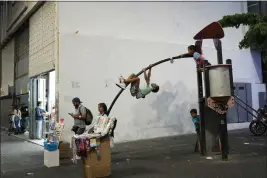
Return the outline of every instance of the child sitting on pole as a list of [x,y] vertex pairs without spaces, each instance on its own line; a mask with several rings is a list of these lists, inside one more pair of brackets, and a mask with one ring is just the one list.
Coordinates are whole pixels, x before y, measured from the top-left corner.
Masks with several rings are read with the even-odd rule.
[[120,84],[115,84],[119,87],[123,89],[125,89],[128,84],[131,84],[130,91],[131,95],[137,99],[143,98],[151,92],[156,93],[159,91],[159,87],[158,85],[154,83],[150,84],[151,71],[152,65],[150,65],[148,75],[146,72],[147,67],[143,69],[145,81],[146,81],[146,87],[140,89],[139,84],[140,86],[140,78],[138,77],[134,74],[132,74],[126,79],[121,76],[119,79],[120,80]]
[[211,65],[208,61],[207,59],[206,61],[204,57],[203,57],[201,49],[196,49],[198,48],[194,45],[190,45],[188,48],[188,54],[194,55],[193,56],[193,57],[197,65],[197,70],[200,71],[201,71],[201,68],[203,68],[203,64],[205,64],[205,66]]
[[195,146],[195,150],[193,151],[198,152],[199,148],[199,144],[200,132],[200,118],[198,114],[197,116],[197,109],[191,109],[190,112],[192,119],[192,120],[194,124],[197,135],[197,140]]

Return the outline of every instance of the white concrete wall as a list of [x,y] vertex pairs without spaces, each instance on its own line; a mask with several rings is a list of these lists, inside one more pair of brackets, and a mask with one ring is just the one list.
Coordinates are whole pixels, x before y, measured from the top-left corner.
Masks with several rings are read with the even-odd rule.
[[[74,120],[66,114],[73,111],[71,100],[74,96],[79,96],[87,107],[97,114],[97,103],[104,102],[109,106],[119,90],[115,85],[120,75],[126,76],[133,72],[139,72],[143,67],[160,60],[187,52],[187,46],[194,43],[193,36],[200,30],[210,23],[221,19],[223,15],[227,15],[246,12],[246,3],[240,2],[194,2],[188,3],[182,2],[75,2],[59,2],[60,51],[59,74],[59,88],[60,92],[59,103],[60,117],[65,117],[66,123],[64,138],[69,139],[72,134],[70,130]],[[115,140],[120,141],[131,140],[178,134],[191,133],[194,129],[188,112],[193,107],[197,108],[197,89],[194,59],[183,59],[172,64],[166,63],[152,69],[152,81],[160,84],[160,92],[156,94],[151,94],[144,99],[137,100],[131,96],[128,90],[123,93],[114,106],[111,115],[118,117],[118,124],[115,134]],[[238,43],[243,37],[245,30],[243,27],[239,29],[225,29],[225,37],[222,41],[224,59],[229,58],[233,59],[235,81],[244,81],[253,83],[252,93],[259,91],[259,87],[254,83],[260,83],[254,64],[250,50],[238,50]],[[216,63],[216,52],[212,41],[207,39],[204,43],[203,51],[206,58],[212,63]],[[253,105],[257,106],[257,99],[253,97]],[[145,84],[142,76],[141,86]],[[261,59],[254,56],[256,62]]]
[[14,84],[14,49],[15,51],[14,39],[12,39],[5,47],[2,51],[2,70],[1,68],[2,76],[2,84],[1,89],[2,87],[3,91],[1,94],[3,96],[9,95],[8,94],[8,86],[13,86]]

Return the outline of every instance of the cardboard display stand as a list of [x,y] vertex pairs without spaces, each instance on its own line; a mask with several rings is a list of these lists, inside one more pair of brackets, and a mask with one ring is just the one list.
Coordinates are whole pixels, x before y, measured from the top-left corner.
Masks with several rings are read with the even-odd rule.
[[111,175],[111,156],[110,143],[110,139],[109,137],[105,137],[107,138],[100,139],[100,152],[101,156],[99,158],[97,155],[95,150],[93,151],[89,151],[88,154],[87,158],[83,160],[84,166],[84,178],[97,178],[106,177]]

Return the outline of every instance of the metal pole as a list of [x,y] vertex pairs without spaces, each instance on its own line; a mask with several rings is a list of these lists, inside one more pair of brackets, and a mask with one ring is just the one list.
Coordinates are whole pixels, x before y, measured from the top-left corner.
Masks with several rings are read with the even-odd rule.
[[0,46],[0,89],[1,87],[0,96],[0,124],[2,127],[2,119],[5,119],[3,118],[2,117],[2,98],[1,100],[2,92],[2,72],[3,74],[2,69],[2,50]]
[[233,80],[232,67],[232,63],[231,59],[227,59],[226,62],[226,64],[230,64],[231,65],[229,71],[230,75],[229,73],[230,77],[228,78],[230,78],[230,82],[231,92],[232,96],[234,96],[234,87]]
[[222,48],[222,44],[220,39],[214,39],[213,42],[214,40],[214,44],[217,51],[217,60],[218,64],[223,64]]
[[[202,73],[201,71],[197,71],[197,76],[198,94],[199,109],[200,119],[200,135],[201,155],[206,156],[207,153],[206,148],[206,132],[205,113],[205,99],[203,95],[203,84]],[[203,41],[199,40],[195,42],[195,46],[200,48],[200,50],[202,46],[202,42]],[[205,78],[205,67],[203,63],[204,76]],[[205,81],[204,84],[206,83]]]
[[[190,58],[194,56],[190,54],[181,54],[183,55],[176,56],[174,57],[161,60],[153,64],[152,64],[151,68],[166,62],[178,59],[186,58]],[[109,115],[111,111],[117,100],[124,90],[125,89],[121,89],[115,97],[110,105],[110,106],[108,110],[107,115]],[[140,72],[136,74],[136,76],[140,76],[143,72],[144,71],[140,71]],[[148,68],[150,67],[146,68],[146,70],[150,69]],[[127,84],[126,88],[128,86]]]
[[203,96],[203,86],[202,77],[202,73],[201,71],[197,71],[197,75],[198,91],[198,99],[199,105],[200,123],[200,138],[201,150],[201,155],[205,156],[206,154],[206,142],[205,125],[205,119],[204,108],[205,100]]
[[[220,137],[222,148],[222,160],[228,160],[229,149],[228,142],[228,136],[227,121],[227,117],[225,113],[224,116],[222,120],[221,119],[220,128]],[[229,72],[230,78],[229,76],[230,80],[230,84],[232,95],[233,97],[234,92],[233,83],[232,68],[231,66]],[[231,65],[232,63],[230,59],[228,59],[227,58],[226,63]]]

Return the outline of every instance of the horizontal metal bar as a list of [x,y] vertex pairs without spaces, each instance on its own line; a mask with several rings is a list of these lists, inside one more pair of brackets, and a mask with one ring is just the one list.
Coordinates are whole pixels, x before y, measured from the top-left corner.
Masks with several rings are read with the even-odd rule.
[[[185,58],[193,57],[193,55],[187,54],[181,54],[183,55],[176,56],[174,57],[161,60],[151,65],[151,67],[147,67],[146,70],[150,69],[160,64],[170,61],[178,59]],[[121,89],[115,97],[112,102],[109,108],[107,114],[108,112],[108,116],[109,115],[115,103],[121,94],[124,90],[125,89]],[[140,72],[136,74],[137,77],[141,75],[143,72],[144,71],[140,71]],[[127,84],[126,87],[128,86]]]

